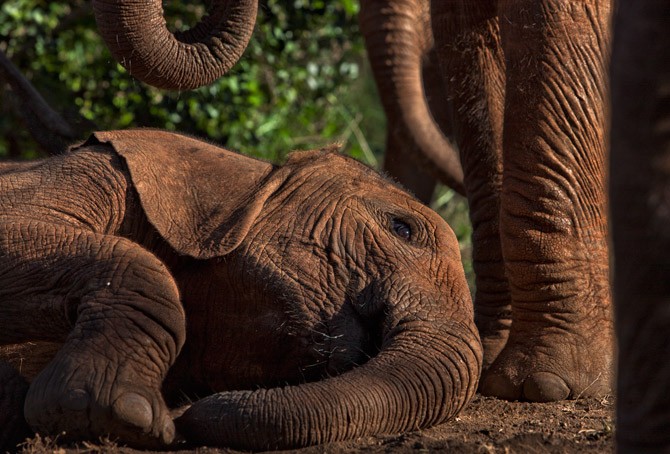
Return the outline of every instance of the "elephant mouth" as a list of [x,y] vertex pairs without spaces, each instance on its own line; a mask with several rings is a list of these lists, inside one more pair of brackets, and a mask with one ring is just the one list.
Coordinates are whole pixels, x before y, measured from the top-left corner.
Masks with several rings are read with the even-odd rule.
[[382,317],[366,318],[354,312],[353,314],[349,313],[347,317],[340,320],[336,317],[328,325],[328,333],[320,333],[315,340],[315,348],[321,356],[320,362],[324,366],[320,378],[324,378],[340,374],[364,364],[378,355],[382,347]]

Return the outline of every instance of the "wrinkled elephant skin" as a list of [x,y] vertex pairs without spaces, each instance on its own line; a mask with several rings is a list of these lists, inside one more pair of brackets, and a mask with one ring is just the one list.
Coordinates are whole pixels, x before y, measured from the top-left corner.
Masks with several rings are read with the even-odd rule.
[[451,133],[450,110],[444,103],[442,82],[433,46],[429,0],[361,0],[359,18],[360,28],[364,38],[368,56],[387,120],[386,148],[384,155],[384,169],[423,201],[429,203],[433,194],[437,179],[458,192],[464,194],[462,170],[457,151],[446,137]]
[[459,0],[434,0],[431,5],[433,36],[448,98],[453,102],[456,139],[460,152],[473,229],[473,265],[476,275],[475,316],[484,348],[484,369],[480,387],[483,393],[513,400],[548,401],[611,393],[613,378],[613,327],[610,298],[605,185],[607,94],[606,74],[609,51],[610,1],[504,0],[465,1]]
[[100,33],[116,60],[138,79],[157,88],[183,91],[207,85],[224,75],[241,57],[253,32],[258,6],[258,0],[215,0],[209,3],[209,9],[200,22],[186,30],[174,33],[167,28],[161,0],[91,0]]
[[[22,357],[35,373],[24,405],[26,421],[41,434],[59,434],[78,439],[109,435],[131,445],[150,447],[168,446],[175,438],[175,426],[168,408],[186,397],[197,401],[177,421],[177,430],[193,442],[249,449],[286,448],[432,426],[453,417],[475,393],[481,368],[481,348],[455,235],[438,215],[366,166],[329,150],[294,153],[284,166],[274,166],[180,135],[159,131],[139,130],[98,133],[65,155],[41,161],[0,165],[0,346]],[[51,346],[38,355],[40,342]]]

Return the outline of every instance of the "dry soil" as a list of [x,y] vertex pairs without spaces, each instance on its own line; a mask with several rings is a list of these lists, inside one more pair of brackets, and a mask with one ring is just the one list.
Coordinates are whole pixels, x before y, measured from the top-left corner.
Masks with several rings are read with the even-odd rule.
[[[289,452],[300,454],[361,452],[368,453],[438,452],[461,453],[606,453],[613,452],[614,410],[613,398],[585,399],[545,404],[501,401],[497,399],[477,396],[459,416],[448,423],[426,430],[397,435],[367,437],[352,441],[322,445]],[[107,440],[96,444],[62,445],[52,440],[35,437],[23,445],[23,452],[30,453],[50,452],[56,454],[69,454],[77,452],[139,454],[139,451],[119,446]],[[205,454],[239,453],[235,450],[184,446],[179,452],[197,452]]]

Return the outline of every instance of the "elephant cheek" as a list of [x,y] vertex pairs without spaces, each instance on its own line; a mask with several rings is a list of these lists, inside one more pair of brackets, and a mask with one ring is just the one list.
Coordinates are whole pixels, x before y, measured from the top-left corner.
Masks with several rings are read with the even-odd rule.
[[[218,392],[234,389],[248,389],[252,386],[270,387],[316,380],[322,377],[326,362],[316,345],[312,334],[314,330],[304,322],[289,322],[282,311],[265,311],[262,315],[247,313],[228,314],[225,320],[219,323],[217,329],[208,328],[208,335],[198,343],[201,356],[199,360],[204,365],[203,378],[211,390]],[[232,345],[238,347],[233,349],[227,347]],[[323,344],[320,349],[327,350]]]

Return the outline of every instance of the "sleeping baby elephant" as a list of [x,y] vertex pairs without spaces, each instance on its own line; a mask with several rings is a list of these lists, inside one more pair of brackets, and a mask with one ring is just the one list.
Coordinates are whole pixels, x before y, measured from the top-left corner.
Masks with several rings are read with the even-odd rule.
[[[101,132],[64,155],[44,161],[0,165],[0,345],[28,345],[49,342],[59,345],[29,385],[24,404],[25,418],[34,431],[79,439],[108,435],[131,445],[153,447],[171,444],[177,432],[192,442],[248,449],[289,448],[374,434],[406,431],[436,425],[455,415],[475,393],[481,366],[481,349],[455,235],[438,215],[364,165],[330,151],[293,153],[284,166],[274,166],[185,136],[153,130]],[[169,409],[185,397],[197,401],[174,422]]]

